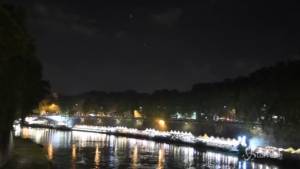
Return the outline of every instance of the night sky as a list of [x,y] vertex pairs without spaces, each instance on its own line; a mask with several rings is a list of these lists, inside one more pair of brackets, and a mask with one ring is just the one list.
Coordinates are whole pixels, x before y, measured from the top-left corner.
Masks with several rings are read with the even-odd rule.
[[78,0],[13,0],[17,3],[23,5],[28,11],[28,28],[36,40],[37,54],[43,65],[44,78],[50,81],[53,90],[66,94],[75,94],[91,90],[110,91],[120,91],[132,89],[142,92],[151,92],[157,89],[167,88],[168,89],[189,90],[194,83],[219,81],[225,78],[231,78],[241,75],[245,75],[261,67],[283,60],[299,58],[300,30],[299,22],[300,14],[299,5],[286,1],[261,1],[201,0],[182,3],[171,3],[166,1],[159,3],[148,0],[126,1]]

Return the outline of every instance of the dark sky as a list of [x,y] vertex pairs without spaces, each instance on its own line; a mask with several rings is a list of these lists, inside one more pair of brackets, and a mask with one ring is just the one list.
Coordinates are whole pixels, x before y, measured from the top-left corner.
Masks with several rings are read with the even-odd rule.
[[37,53],[41,60],[44,68],[44,78],[49,80],[54,90],[66,94],[74,94],[91,90],[112,91],[120,91],[131,89],[143,92],[151,92],[156,89],[166,88],[170,89],[187,90],[191,88],[193,83],[219,81],[225,78],[230,78],[246,74],[263,66],[273,64],[281,60],[298,58],[300,30],[299,21],[299,5],[286,1],[255,1],[243,0],[239,1],[227,0],[201,0],[182,3],[172,3],[165,1],[158,3],[148,0],[127,1],[77,0],[13,0],[19,4],[23,4],[28,11],[28,27],[36,39]]

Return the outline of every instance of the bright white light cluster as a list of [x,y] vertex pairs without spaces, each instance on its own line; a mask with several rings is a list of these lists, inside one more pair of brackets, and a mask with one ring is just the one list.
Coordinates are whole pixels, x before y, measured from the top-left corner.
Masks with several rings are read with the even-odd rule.
[[148,128],[145,130],[140,131],[142,130],[139,131],[143,134],[143,135],[151,138],[158,137],[166,137],[164,138],[170,137],[170,136],[169,132],[164,131],[160,131],[153,129],[148,129]]
[[196,141],[197,141],[195,136],[191,133],[190,132],[174,131],[170,130],[172,131],[169,132],[171,136],[170,136],[171,138],[170,139],[175,141],[178,140],[179,140],[186,143],[196,143]]
[[[193,135],[193,134],[189,132],[177,131],[162,131],[151,129],[139,130],[135,128],[129,128],[120,126],[116,127],[95,126],[85,125],[77,125],[72,128],[72,130],[77,131],[91,132],[111,134],[121,134],[136,137],[140,137],[148,139],[161,140],[168,141],[185,143],[193,145],[198,144],[202,144],[208,146],[222,149],[227,151],[231,151],[235,152],[238,151],[238,146],[241,145],[247,148],[246,139],[245,135],[236,139],[228,138],[223,138],[205,135],[197,137]],[[296,155],[300,155],[300,149],[296,149],[290,148],[286,149],[273,147],[269,146],[252,146],[254,147],[248,146],[248,155],[257,158],[264,158],[283,159],[283,153],[288,153]],[[38,118],[34,118],[26,118],[26,121],[30,124],[35,124],[40,121]],[[15,130],[16,134],[20,132],[21,128],[17,125],[14,125]]]
[[30,117],[26,117],[25,120],[29,125],[36,125],[48,127],[67,127],[71,128],[72,126],[72,118],[62,116],[58,115],[56,116],[42,116]]
[[25,120],[28,124],[33,124],[34,122],[37,118],[38,117],[26,117]]
[[113,127],[95,126],[81,125],[77,125],[73,127],[73,130],[80,131],[86,131],[103,133],[124,134],[152,139],[162,139],[170,141],[186,143],[191,144],[201,143],[206,145],[209,146],[224,149],[230,151],[238,151],[237,147],[241,144],[242,145],[244,146],[245,138],[237,140],[238,139],[232,139],[228,138],[228,139],[223,138],[203,136],[195,137],[192,133],[188,132],[176,131],[160,131],[153,129],[140,130],[132,128],[122,127]]
[[238,147],[239,144],[242,144],[242,140],[240,140],[228,138],[227,139],[223,138],[215,137],[211,136],[209,137],[205,135],[206,136],[200,136],[196,139],[203,143],[209,146],[214,147],[220,148],[232,151],[238,151],[237,147]]

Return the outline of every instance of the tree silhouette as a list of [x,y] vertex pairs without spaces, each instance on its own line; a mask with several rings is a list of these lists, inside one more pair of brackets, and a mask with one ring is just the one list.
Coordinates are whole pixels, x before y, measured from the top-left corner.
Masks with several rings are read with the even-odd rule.
[[8,136],[11,130],[12,124],[15,119],[21,117],[25,117],[26,113],[29,113],[32,109],[47,92],[49,88],[48,83],[42,80],[41,65],[35,54],[35,52],[32,38],[28,35],[24,26],[24,11],[20,8],[8,5],[4,5],[0,3],[0,57],[0,131],[0,146],[6,146]]

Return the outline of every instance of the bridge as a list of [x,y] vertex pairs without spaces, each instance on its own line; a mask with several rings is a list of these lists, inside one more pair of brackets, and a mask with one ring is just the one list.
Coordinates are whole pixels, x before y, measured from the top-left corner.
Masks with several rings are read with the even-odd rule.
[[28,117],[24,120],[30,125],[42,126],[53,127],[62,127],[71,128],[75,125],[80,121],[80,119],[76,117],[63,116],[57,115],[53,115],[51,116],[40,116]]

